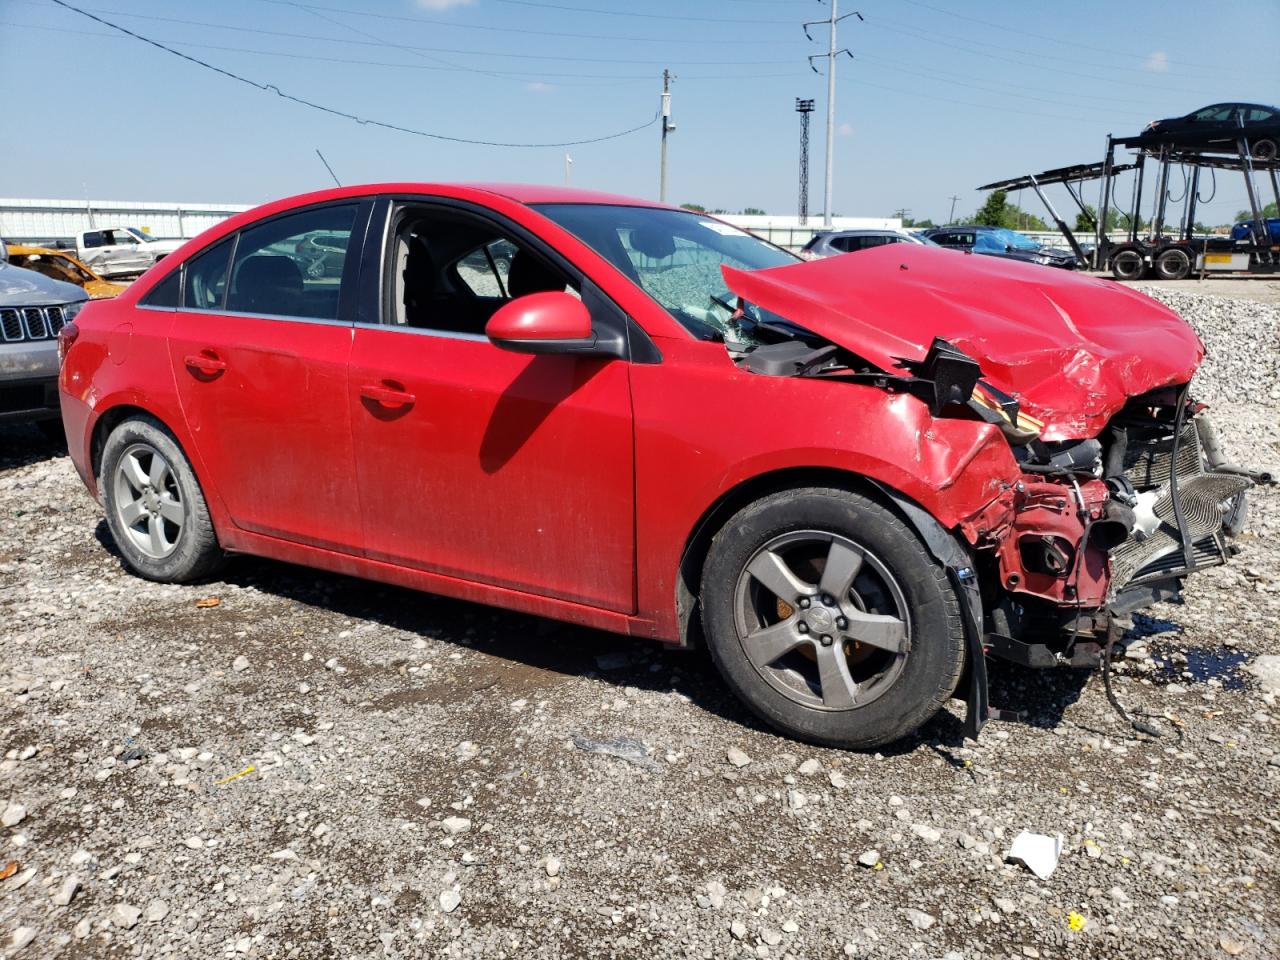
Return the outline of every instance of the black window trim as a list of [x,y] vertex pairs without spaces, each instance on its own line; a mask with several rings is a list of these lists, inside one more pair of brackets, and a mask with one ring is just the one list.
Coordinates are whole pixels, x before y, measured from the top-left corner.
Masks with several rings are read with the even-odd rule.
[[[359,196],[295,207],[246,224],[234,232],[225,235],[187,256],[177,268],[181,273],[177,308],[153,306],[140,302],[137,307],[156,311],[246,317],[265,320],[349,327],[354,324],[363,267],[363,255],[376,198],[369,196]],[[226,309],[232,273],[241,235],[246,231],[285,217],[318,209],[341,206],[356,206],[343,268],[344,278],[351,271],[352,282],[343,284],[340,290],[337,319],[329,319],[283,315],[251,313]],[[221,302],[216,309],[184,306],[188,263],[227,241],[231,242]],[[150,296],[159,285],[167,280],[167,275],[146,296]]]

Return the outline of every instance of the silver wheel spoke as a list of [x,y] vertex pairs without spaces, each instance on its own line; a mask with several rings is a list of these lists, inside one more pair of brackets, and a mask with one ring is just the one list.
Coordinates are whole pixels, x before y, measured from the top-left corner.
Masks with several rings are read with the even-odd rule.
[[122,473],[129,485],[136,491],[141,492],[149,481],[147,473],[143,470],[137,454],[129,454],[122,462]]
[[847,659],[840,644],[834,644],[826,647],[820,646],[816,647],[822,701],[825,706],[835,709],[853,707],[859,687],[850,674]]
[[796,619],[792,617],[779,623],[760,629],[747,635],[743,640],[744,649],[749,659],[759,666],[768,666],[801,644],[807,641],[796,632]]
[[750,574],[777,597],[790,604],[802,596],[811,596],[817,591],[814,586],[800,580],[790,569],[780,555],[773,551],[764,551],[753,560],[748,568]]
[[166,462],[158,455],[153,455],[151,462],[151,467],[148,476],[149,484],[157,491],[163,489],[165,480],[167,479],[169,471]]
[[179,526],[183,523],[185,514],[184,509],[181,503],[167,496],[162,496],[160,502],[160,513],[162,517]]
[[849,624],[842,634],[849,639],[897,654],[904,651],[906,643],[906,624],[898,618],[886,615],[866,613],[858,610],[846,610],[844,614]]
[[829,548],[820,584],[821,591],[843,602],[848,595],[854,581],[861,569],[863,561],[863,554],[851,546],[834,539]]
[[140,500],[135,500],[121,506],[119,513],[120,518],[126,526],[131,527],[135,525],[145,514],[144,508]]
[[163,530],[163,524],[160,518],[152,515],[148,520],[148,535],[150,547],[155,556],[161,556],[166,552],[168,545],[165,540]]

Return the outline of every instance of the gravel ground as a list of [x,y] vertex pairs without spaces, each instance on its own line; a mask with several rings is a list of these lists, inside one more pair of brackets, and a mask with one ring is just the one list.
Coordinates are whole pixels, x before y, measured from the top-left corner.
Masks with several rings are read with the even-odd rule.
[[[0,429],[0,929],[0,955],[24,957],[706,957],[1139,958],[1274,957],[1280,940],[1277,691],[1255,675],[1280,651],[1280,497],[1261,492],[1237,563],[1197,577],[1186,603],[1139,617],[1115,684],[1126,706],[1171,718],[1166,738],[1134,737],[1108,708],[1097,676],[995,668],[993,702],[1029,712],[1029,724],[990,723],[976,745],[961,740],[958,702],[911,741],[872,756],[806,747],[764,730],[727,696],[704,656],[270,562],[239,559],[220,581],[182,588],[150,584],[127,575],[67,459],[29,430]],[[1280,464],[1280,396],[1275,386],[1277,307],[1158,290],[1199,325],[1211,351],[1200,393],[1213,400],[1225,441],[1241,463]],[[1004,855],[1020,831],[1063,836],[1058,870],[1044,881]]]

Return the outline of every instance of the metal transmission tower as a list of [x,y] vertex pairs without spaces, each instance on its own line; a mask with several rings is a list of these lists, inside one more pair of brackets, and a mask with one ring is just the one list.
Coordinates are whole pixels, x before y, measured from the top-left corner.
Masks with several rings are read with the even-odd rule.
[[829,26],[829,49],[826,54],[812,55],[808,58],[811,69],[816,73],[822,73],[814,65],[814,60],[824,58],[828,61],[827,77],[828,81],[826,131],[826,153],[824,199],[824,226],[832,226],[832,198],[834,151],[834,125],[836,62],[839,55],[844,54],[852,58],[852,52],[847,48],[837,49],[837,26],[840,21],[851,16],[857,17],[862,22],[865,18],[857,11],[842,16],[838,15],[838,0],[831,0],[831,12],[828,19],[807,22],[802,25],[806,36],[812,42],[808,27],[823,24]]
[[799,183],[799,197],[798,212],[800,225],[806,225],[808,218],[809,151],[809,136],[810,114],[814,111],[815,103],[814,99],[804,99],[796,98],[795,103],[795,109],[801,116]]

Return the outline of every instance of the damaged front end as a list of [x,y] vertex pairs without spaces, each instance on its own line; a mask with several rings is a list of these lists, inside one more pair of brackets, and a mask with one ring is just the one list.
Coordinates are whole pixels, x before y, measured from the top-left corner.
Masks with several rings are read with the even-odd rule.
[[[984,300],[971,291],[945,301],[948,321],[925,322],[889,309],[890,298],[873,301],[851,271],[808,265],[752,273],[724,270],[727,283],[740,299],[726,325],[726,346],[740,368],[762,375],[812,377],[858,383],[919,398],[934,419],[970,418],[997,426],[1007,439],[1019,476],[992,501],[951,530],[959,549],[952,552],[930,531],[922,510],[890,491],[942,563],[964,603],[971,654],[969,734],[974,735],[993,711],[987,706],[984,653],[1034,667],[1100,665],[1115,624],[1140,608],[1178,597],[1186,575],[1224,563],[1236,550],[1231,539],[1243,529],[1248,488],[1273,478],[1228,463],[1205,407],[1192,399],[1189,385],[1204,348],[1182,320],[1158,304],[1088,279],[993,274]],[[917,268],[950,266],[950,261],[923,258],[899,264],[882,255],[877,280],[893,286],[903,304],[939,302],[937,285]],[[917,337],[927,328],[933,343],[922,351]],[[1094,315],[1104,309],[1112,316],[1106,323]]]
[[1049,444],[1032,441],[1015,450],[1025,477],[1015,493],[1013,524],[988,554],[987,626],[984,641],[988,652],[1031,666],[1098,666],[1110,622],[1154,603],[1177,598],[1187,575],[1222,564],[1237,551],[1231,539],[1243,529],[1249,487],[1272,480],[1269,474],[1248,471],[1227,462],[1206,409],[1190,399],[1187,385],[1160,389],[1132,399],[1113,418],[1100,438]]

